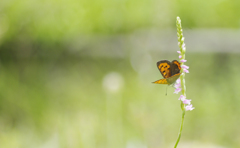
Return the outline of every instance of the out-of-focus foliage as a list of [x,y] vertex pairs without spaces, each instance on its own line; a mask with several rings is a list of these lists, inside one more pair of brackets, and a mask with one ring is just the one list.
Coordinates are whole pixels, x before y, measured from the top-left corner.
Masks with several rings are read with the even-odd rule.
[[[183,27],[192,29],[207,28],[223,28],[238,29],[240,25],[240,1],[236,0],[229,1],[207,0],[196,1],[184,0],[180,1],[136,0],[71,0],[67,1],[51,0],[0,0],[0,147],[7,148],[47,148],[147,148],[172,147],[176,139],[180,122],[181,114],[180,103],[177,99],[178,95],[173,94],[173,89],[169,87],[167,96],[165,96],[166,86],[152,84],[151,82],[162,78],[156,66],[158,60],[166,59],[170,60],[177,59],[177,54],[169,51],[177,51],[177,36],[176,42],[172,42],[172,37],[164,33],[164,38],[156,38],[147,33],[158,30],[175,29],[175,20],[177,15],[181,17]],[[211,52],[196,53],[194,49],[188,48],[188,42],[193,38],[190,33],[186,39],[187,47],[186,57],[190,73],[186,75],[187,95],[188,99],[192,99],[195,109],[191,112],[187,112],[182,137],[179,148],[218,147],[224,148],[233,147],[240,147],[239,115],[240,111],[239,70],[240,56],[236,46],[222,46],[223,53],[213,53],[211,48],[203,50]],[[154,48],[158,39],[160,43],[167,42],[156,50],[147,50]],[[233,29],[226,38],[232,41],[230,35],[237,36]],[[205,44],[206,40],[205,42],[195,41],[199,46]],[[230,48],[234,48],[235,54],[231,53]],[[136,46],[131,46],[130,42],[134,42]],[[204,37],[205,30],[199,38]],[[211,35],[207,40],[211,43]],[[201,30],[194,33],[200,34]],[[106,38],[109,42],[104,42]],[[219,40],[215,40],[214,45]]]
[[[44,0],[40,1],[36,0],[0,0],[0,57],[4,60],[21,57],[41,57],[47,55],[51,56],[68,53],[69,47],[74,46],[72,42],[77,41],[84,42],[85,38],[90,38],[96,35],[114,35],[130,33],[141,29],[145,30],[153,28],[160,29],[175,28],[175,19],[177,15],[181,17],[184,28],[239,28],[240,12],[240,3],[238,0],[226,1],[215,0],[211,1],[204,0],[200,1],[193,1],[187,0],[179,1],[139,0],[141,1],[133,0],[71,0],[67,1],[49,0]],[[77,50],[80,51],[85,48],[77,45]]]
[[[12,63],[1,66],[0,81],[0,106],[1,110],[0,115],[0,147],[74,147],[94,148],[99,147],[125,147],[129,148],[142,147],[149,147],[153,148],[164,147],[172,147],[177,135],[181,116],[180,102],[177,100],[179,95],[173,94],[174,88],[168,87],[168,95],[166,96],[166,85],[156,85],[151,82],[162,77],[152,59],[146,65],[142,65],[144,69],[148,68],[148,71],[138,73],[133,70],[127,59],[92,59],[84,58],[82,59],[63,59],[58,62],[44,61],[23,61],[17,64]],[[240,94],[239,87],[240,80],[238,75],[240,71],[238,67],[235,63],[240,63],[239,56],[229,54],[227,55],[222,54],[218,55],[212,54],[208,55],[204,54],[187,54],[188,64],[190,67],[190,73],[186,75],[187,97],[191,100],[196,109],[191,112],[187,112],[182,138],[179,147],[213,147],[218,145],[224,147],[240,147],[239,139],[240,137],[238,127],[240,121],[238,117],[240,112],[239,106],[240,102],[238,98]],[[174,56],[165,56],[170,59]]]
[[135,0],[120,0],[116,1],[108,0],[72,0],[68,1],[48,0],[44,0],[40,1],[36,0],[23,0],[19,1],[15,0],[2,0],[0,3],[0,27],[1,33],[4,33],[4,37],[12,39],[15,35],[28,36],[33,40],[39,39],[44,40],[56,40],[81,35],[98,33],[109,34],[128,32],[141,28],[155,27],[160,29],[163,28],[175,27],[175,17],[178,15],[182,17],[182,23],[185,28],[217,28],[222,27],[233,28],[237,28],[240,26],[239,22],[240,16],[240,2],[237,0],[227,1],[211,0],[213,1],[204,0],[200,1],[182,0],[183,1],[143,0],[139,1]]

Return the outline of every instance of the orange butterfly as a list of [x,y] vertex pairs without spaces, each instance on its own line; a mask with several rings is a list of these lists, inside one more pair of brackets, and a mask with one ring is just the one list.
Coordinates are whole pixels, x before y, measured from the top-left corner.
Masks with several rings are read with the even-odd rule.
[[179,77],[181,73],[180,72],[181,68],[180,63],[176,60],[174,60],[171,62],[167,60],[162,60],[157,62],[157,66],[160,72],[164,78],[165,79],[161,79],[154,82],[152,83],[161,84],[166,84],[170,85],[174,83]]

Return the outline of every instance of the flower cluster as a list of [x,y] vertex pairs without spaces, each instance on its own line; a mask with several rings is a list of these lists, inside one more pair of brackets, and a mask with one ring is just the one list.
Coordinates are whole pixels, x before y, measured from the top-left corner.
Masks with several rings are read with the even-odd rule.
[[[183,105],[184,103],[185,109],[186,111],[190,110],[190,111],[194,109],[194,107],[192,107],[191,100],[187,99],[186,100],[186,95],[184,92],[182,96],[181,94],[178,100],[182,101]],[[182,91],[182,87],[181,80],[180,78],[178,79],[177,80],[174,86],[176,88],[174,93],[178,94],[178,93]],[[185,73],[189,73],[188,69],[190,68],[186,65],[184,65],[184,62],[188,61],[184,59],[182,59],[180,60],[182,64],[181,65],[182,71]],[[178,53],[181,53],[179,50]],[[185,82],[183,78],[184,84]],[[183,87],[186,89],[184,85]],[[181,55],[178,56],[181,57]]]
[[191,100],[186,99],[186,94],[185,77],[185,73],[189,73],[188,69],[190,68],[186,65],[183,64],[188,61],[184,59],[186,58],[185,57],[186,47],[184,41],[184,39],[182,31],[181,21],[179,17],[177,17],[177,31],[178,41],[178,45],[180,49],[180,51],[176,51],[179,53],[179,57],[181,65],[181,69],[180,73],[181,73],[180,77],[176,82],[174,86],[176,88],[174,93],[179,94],[177,93],[182,92],[182,95],[180,95],[179,100],[183,101],[182,102],[182,109],[187,111],[189,110],[193,110],[194,108],[193,106],[192,108]]
[[[186,100],[186,96],[185,91],[186,91],[185,84],[185,79],[182,79],[183,80],[183,84],[182,82],[181,84],[181,78],[183,78],[183,77],[180,77],[176,82],[174,86],[176,87],[174,88],[176,88],[174,93],[178,94],[179,92],[183,91],[183,95],[180,95],[179,99],[178,100],[182,101],[182,102],[184,105],[186,111],[190,110],[190,111],[194,109],[194,107],[192,107],[191,100],[187,99]],[[179,56],[181,64],[181,69],[182,67],[181,71],[182,75],[185,75],[185,73],[189,73],[188,68],[189,70],[189,66],[183,64],[188,60],[183,59],[183,57],[185,57],[184,53],[185,53],[186,50],[184,42],[182,45],[182,51],[184,51],[184,52],[178,51],[176,51],[180,54]],[[184,89],[184,90],[182,89],[183,87]]]
[[185,73],[189,73],[188,68],[189,70],[189,67],[183,64],[188,60],[185,60],[185,56],[186,48],[184,41],[183,32],[181,24],[181,20],[180,17],[177,17],[176,22],[177,31],[178,41],[178,45],[180,49],[180,51],[176,51],[179,53],[180,64],[181,63],[180,77],[177,81],[176,79],[175,85],[174,85],[176,89],[174,93],[178,94],[180,92],[182,93],[179,98],[179,99],[181,102],[182,115],[182,119],[181,123],[177,140],[175,144],[174,148],[177,148],[178,144],[180,140],[182,131],[185,114],[185,111],[193,110],[194,108],[191,103],[191,100],[187,99],[186,98],[186,94],[185,77]]

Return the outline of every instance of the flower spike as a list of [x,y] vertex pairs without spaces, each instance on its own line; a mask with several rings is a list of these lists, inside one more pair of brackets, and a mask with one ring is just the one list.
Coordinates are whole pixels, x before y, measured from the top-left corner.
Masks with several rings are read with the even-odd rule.
[[176,89],[175,89],[174,93],[178,94],[180,92],[182,93],[179,98],[178,100],[182,101],[181,102],[182,116],[182,120],[178,136],[178,138],[174,147],[175,148],[176,148],[180,140],[183,124],[184,119],[185,115],[185,111],[190,111],[194,109],[194,108],[191,103],[191,100],[187,99],[186,94],[185,76],[185,73],[189,73],[189,66],[183,64],[188,61],[185,58],[186,46],[184,42],[185,38],[183,36],[183,32],[181,24],[181,20],[180,17],[177,17],[176,21],[177,31],[178,41],[178,45],[180,49],[181,50],[176,52],[179,53],[179,57],[181,64],[181,68],[180,72],[181,74],[179,78],[174,85]]

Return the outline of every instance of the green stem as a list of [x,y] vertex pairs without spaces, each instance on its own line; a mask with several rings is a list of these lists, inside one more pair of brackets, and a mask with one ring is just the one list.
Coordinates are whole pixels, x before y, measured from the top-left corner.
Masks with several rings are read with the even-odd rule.
[[183,126],[185,113],[185,109],[184,108],[183,109],[184,105],[185,104],[181,103],[182,111],[182,116],[181,123],[178,136],[176,143],[174,147],[175,148],[177,148],[177,146],[180,140]]

